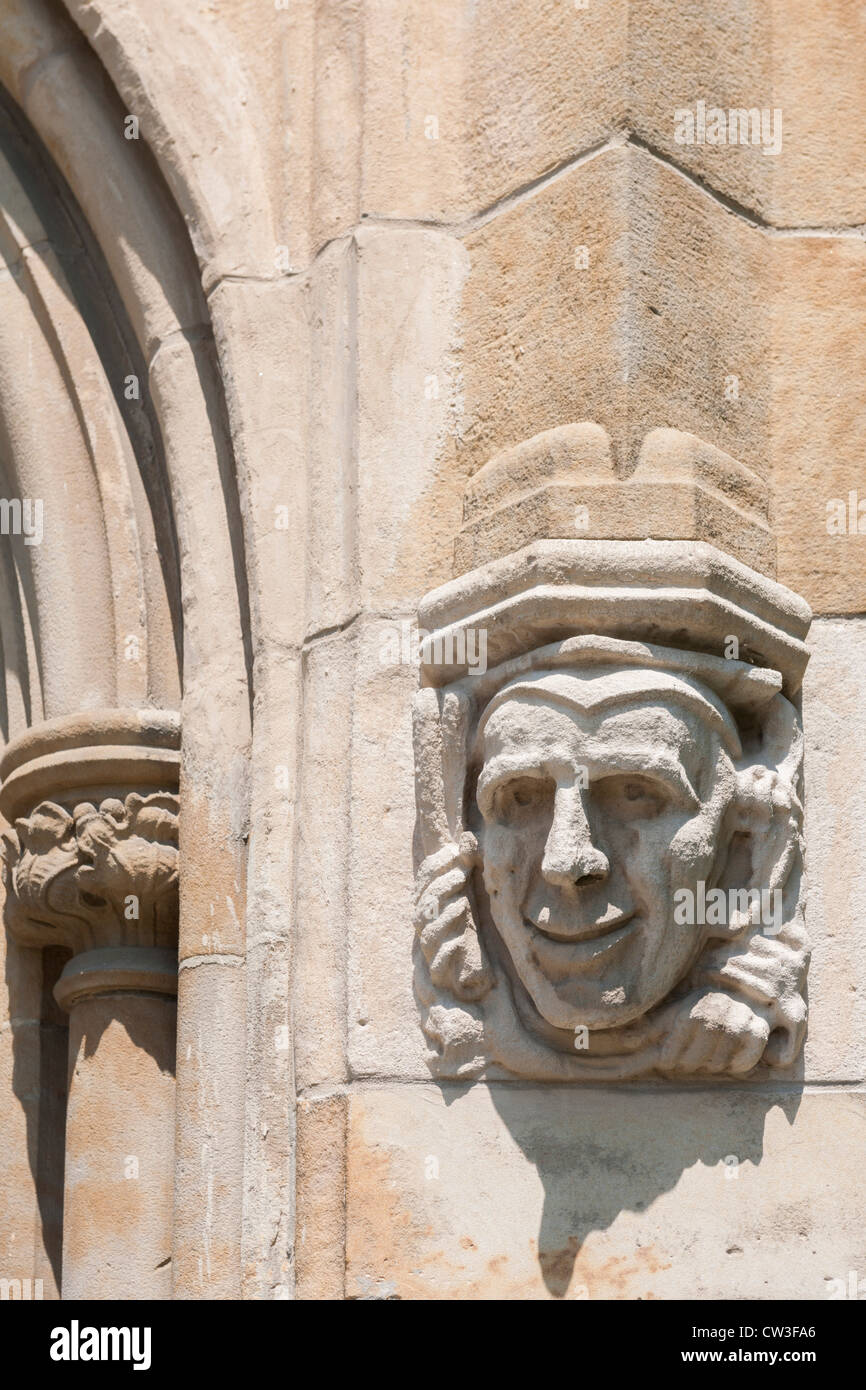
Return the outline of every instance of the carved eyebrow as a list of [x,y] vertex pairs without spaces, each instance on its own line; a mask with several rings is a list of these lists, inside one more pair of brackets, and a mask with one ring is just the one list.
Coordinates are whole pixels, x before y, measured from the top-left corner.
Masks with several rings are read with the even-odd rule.
[[544,771],[545,763],[521,754],[498,754],[481,770],[476,789],[476,799],[482,812],[490,803],[495,792],[500,785],[519,776],[545,780],[550,775]]
[[657,752],[647,755],[643,750],[617,756],[615,768],[608,775],[639,775],[660,780],[677,792],[695,810],[700,804],[700,798],[681,764],[677,761]]
[[[700,806],[700,798],[679,762],[656,751],[649,753],[642,749],[619,753],[607,776],[632,774],[660,780],[677,793],[693,810]],[[480,772],[476,790],[476,798],[482,813],[489,805],[496,790],[504,782],[518,776],[533,777],[542,780],[549,774],[544,771],[545,763],[521,754],[498,754]],[[590,760],[594,765],[603,765],[605,760],[597,757]]]

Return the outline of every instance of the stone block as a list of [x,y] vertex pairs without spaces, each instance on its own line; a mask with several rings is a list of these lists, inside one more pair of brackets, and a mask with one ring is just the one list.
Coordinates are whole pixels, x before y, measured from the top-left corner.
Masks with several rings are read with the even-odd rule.
[[608,437],[599,426],[586,422],[552,429],[494,457],[472,477],[464,500],[464,525],[455,543],[455,574],[515,551],[532,540],[548,538],[681,539],[704,540],[723,547],[753,568],[772,575],[775,570],[775,546],[767,521],[767,488],[762,479],[713,446],[685,432],[661,429],[650,431],[643,441],[635,470],[625,479],[616,478]]
[[[861,225],[866,215],[866,181],[858,151],[866,106],[866,90],[861,59],[863,14],[843,0],[816,6],[804,1],[723,0],[710,6],[691,2],[672,11],[662,0],[647,0],[632,7],[634,18],[629,30],[630,64],[633,85],[632,120],[637,134],[750,215],[779,227]],[[731,109],[781,114],[770,126],[770,139],[753,142],[750,122],[747,143],[731,142],[729,119]],[[692,109],[697,120],[697,102],[704,101],[711,139],[678,142],[676,111]],[[713,108],[724,113],[724,126],[714,120]]]
[[681,1090],[584,1090],[514,1086],[414,1087],[393,1085],[351,1096],[348,1127],[346,1297],[388,1299],[687,1299],[826,1300],[830,1281],[863,1269],[864,1200],[859,1154],[866,1135],[866,1110],[860,1094]]
[[365,12],[366,85],[363,210],[369,214],[453,221],[469,218],[600,143],[624,124],[628,15],[627,0],[609,0],[583,8],[556,0],[539,0],[530,10],[519,0],[469,6],[451,2],[435,6],[380,0]]
[[772,276],[773,328],[772,466],[773,486],[772,512],[778,547],[778,578],[801,593],[818,613],[857,613],[866,610],[866,408],[862,383],[866,377],[866,245],[860,237],[810,237],[772,238],[768,251],[768,274]]
[[[811,654],[803,689],[807,901],[806,924],[812,947],[809,983],[809,1026],[804,1057],[806,1081],[862,1083],[866,1075],[866,883],[857,858],[862,840],[859,828],[866,819],[866,755],[860,714],[866,694],[866,620],[859,618],[814,620],[809,639]],[[841,664],[838,653],[844,648],[846,660]]]

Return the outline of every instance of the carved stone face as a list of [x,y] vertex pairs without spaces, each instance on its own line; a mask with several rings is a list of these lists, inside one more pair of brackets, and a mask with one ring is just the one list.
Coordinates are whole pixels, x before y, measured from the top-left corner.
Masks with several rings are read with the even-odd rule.
[[517,975],[539,1015],[554,1029],[605,1029],[627,1024],[658,1004],[684,976],[707,941],[708,928],[674,922],[674,892],[714,882],[728,849],[723,822],[736,790],[733,766],[724,749],[724,719],[718,709],[678,682],[633,672],[584,676],[550,675],[505,695],[483,722],[477,801],[483,820],[480,836],[484,878],[494,921]]

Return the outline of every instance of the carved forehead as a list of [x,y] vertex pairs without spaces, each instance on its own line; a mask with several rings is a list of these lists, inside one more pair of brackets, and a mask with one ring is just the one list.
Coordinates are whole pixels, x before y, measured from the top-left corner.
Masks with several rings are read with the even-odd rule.
[[484,709],[477,728],[476,753],[481,754],[488,725],[493,718],[498,733],[503,722],[493,717],[506,703],[518,701],[525,709],[535,703],[585,715],[601,715],[621,710],[647,713],[660,725],[665,722],[659,718],[661,711],[671,709],[687,711],[698,717],[700,725],[716,734],[733,757],[740,757],[741,747],[735,723],[731,715],[712,692],[689,678],[655,670],[594,668],[590,671],[538,672],[520,677],[501,688]]
[[638,700],[588,709],[517,692],[499,704],[486,721],[478,746],[485,760],[505,749],[540,752],[558,747],[581,747],[586,743],[613,749],[620,743],[627,746],[662,742],[673,747],[687,743],[699,743],[705,753],[712,733],[685,708]]

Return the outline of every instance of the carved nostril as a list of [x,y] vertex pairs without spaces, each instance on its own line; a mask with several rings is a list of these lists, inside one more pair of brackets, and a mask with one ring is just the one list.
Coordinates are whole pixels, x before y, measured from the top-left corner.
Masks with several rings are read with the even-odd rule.
[[542,866],[542,872],[549,881],[565,887],[571,886],[582,887],[605,881],[609,873],[609,865],[605,856],[600,853],[591,857],[589,863],[557,863],[546,858]]
[[575,859],[571,877],[576,887],[587,886],[605,881],[609,873],[609,861],[602,851],[594,845],[590,844],[584,846]]

